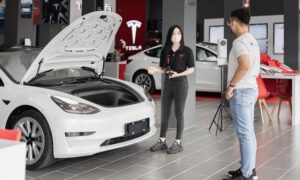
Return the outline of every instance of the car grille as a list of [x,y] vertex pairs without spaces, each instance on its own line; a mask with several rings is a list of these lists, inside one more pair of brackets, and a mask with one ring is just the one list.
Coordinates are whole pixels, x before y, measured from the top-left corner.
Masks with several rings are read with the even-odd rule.
[[[125,135],[121,137],[117,137],[115,138],[109,139],[103,142],[100,146],[106,146],[120,143],[128,141],[142,136],[150,132],[149,119],[149,118],[143,120],[131,123],[125,125]],[[139,133],[131,133],[135,131]],[[143,124],[143,125],[140,124],[144,123]]]

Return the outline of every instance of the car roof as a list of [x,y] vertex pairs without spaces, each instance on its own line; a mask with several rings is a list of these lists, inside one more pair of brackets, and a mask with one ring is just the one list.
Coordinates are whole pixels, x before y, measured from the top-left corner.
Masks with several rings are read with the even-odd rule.
[[213,43],[205,42],[200,42],[198,43],[197,44],[197,45],[201,45],[200,46],[208,49],[215,52],[217,51],[217,44]]

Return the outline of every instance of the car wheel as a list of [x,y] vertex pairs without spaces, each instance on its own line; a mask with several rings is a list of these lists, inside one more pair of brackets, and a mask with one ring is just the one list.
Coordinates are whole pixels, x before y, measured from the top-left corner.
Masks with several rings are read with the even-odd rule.
[[51,132],[47,121],[44,116],[40,113],[34,110],[27,110],[15,116],[15,117],[12,123],[12,128],[20,130],[22,133],[21,137],[21,141],[26,142],[26,163],[27,169],[39,169],[49,165],[55,162],[55,159],[53,153],[53,144]]
[[153,77],[146,72],[142,71],[140,72],[138,72],[134,77],[133,81],[134,83],[139,85],[149,92],[149,93],[153,93],[155,89],[155,85]]

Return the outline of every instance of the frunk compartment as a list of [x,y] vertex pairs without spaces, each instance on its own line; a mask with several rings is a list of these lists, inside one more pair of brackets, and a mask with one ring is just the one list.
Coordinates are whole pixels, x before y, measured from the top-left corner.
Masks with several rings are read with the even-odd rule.
[[109,107],[114,107],[127,105],[136,103],[140,101],[140,99],[133,93],[124,88],[117,86],[111,86],[109,87],[98,87],[86,88],[78,90],[77,90],[71,94],[73,94],[84,99],[99,105]]

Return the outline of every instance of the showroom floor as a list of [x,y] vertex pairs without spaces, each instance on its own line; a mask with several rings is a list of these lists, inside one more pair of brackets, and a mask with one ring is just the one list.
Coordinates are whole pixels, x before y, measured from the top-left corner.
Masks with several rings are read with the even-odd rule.
[[[215,136],[215,126],[211,134],[208,130],[209,125],[219,103],[217,100],[209,100],[199,99],[196,104],[196,127],[191,128],[184,132],[183,142],[184,146],[184,151],[174,155],[168,155],[164,152],[151,153],[148,148],[157,140],[158,134],[154,137],[144,142],[125,148],[103,153],[88,157],[69,159],[62,160],[47,168],[40,170],[26,172],[27,180],[35,179],[44,180],[61,180],[66,179],[75,180],[96,180],[100,179],[125,180],[137,179],[142,180],[162,180],[166,179],[183,180],[200,180],[204,179],[219,180],[226,176],[228,170],[236,170],[239,166],[239,152],[238,143],[235,137],[234,132],[233,125],[231,125],[224,131]],[[275,117],[272,123],[267,121],[263,127],[258,112],[257,113],[255,124],[258,145],[257,160],[257,173],[260,180],[274,180],[278,179],[287,180],[299,180],[300,174],[300,139],[300,125],[295,128],[291,128],[289,121],[290,115],[286,105],[282,110],[279,122]],[[168,134],[169,144],[173,142],[175,130],[170,130]],[[159,102],[159,98],[156,100],[158,116],[160,111]]]

